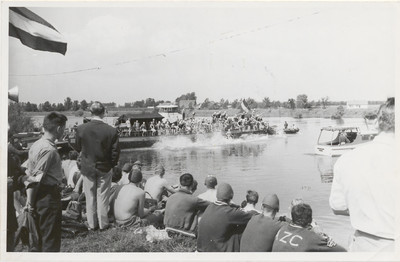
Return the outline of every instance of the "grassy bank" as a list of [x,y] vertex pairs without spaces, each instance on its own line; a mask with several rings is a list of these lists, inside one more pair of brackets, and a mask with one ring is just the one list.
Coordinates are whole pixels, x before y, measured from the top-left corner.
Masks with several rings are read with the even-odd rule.
[[[194,252],[196,249],[196,240],[188,237],[176,236],[169,240],[155,241],[151,243],[146,240],[146,233],[134,234],[134,230],[121,228],[112,228],[103,232],[89,232],[73,238],[63,238],[61,244],[61,252]],[[28,247],[20,244],[16,248],[15,252],[28,252]]]
[[[257,114],[258,114],[265,118],[268,117],[277,117],[310,118],[329,118],[337,112],[337,106],[332,106],[324,109],[320,108],[306,109],[289,109],[285,108],[275,109],[274,108],[268,109],[256,109]],[[346,118],[363,118],[364,114],[371,113],[376,113],[378,106],[369,106],[369,109],[345,109],[343,117]],[[120,116],[123,114],[132,113],[136,113],[151,112],[151,109],[131,109],[133,110],[109,111],[108,113],[108,117],[115,117]],[[219,110],[194,110],[196,117],[211,117],[214,112]],[[239,109],[227,109],[222,111],[226,111],[228,116],[232,116],[236,115],[239,111]],[[28,112],[27,114],[31,116],[44,116],[49,112]],[[61,112],[67,116],[74,116],[75,112],[67,111],[69,112]],[[91,117],[90,112],[84,112],[84,115],[82,116]],[[193,111],[189,111],[186,115],[191,116]]]

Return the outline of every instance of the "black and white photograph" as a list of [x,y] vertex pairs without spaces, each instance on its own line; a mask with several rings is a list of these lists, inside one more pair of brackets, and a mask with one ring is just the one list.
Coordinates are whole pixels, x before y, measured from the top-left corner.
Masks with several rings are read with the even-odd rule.
[[1,122],[1,242],[1,259],[6,261],[55,259],[93,260],[279,260],[394,261],[398,259],[398,192],[399,185],[398,144],[395,139],[395,92],[399,87],[400,2],[396,1],[378,2],[360,1],[354,2],[196,1],[70,2],[34,1],[24,2],[2,1],[1,12]]

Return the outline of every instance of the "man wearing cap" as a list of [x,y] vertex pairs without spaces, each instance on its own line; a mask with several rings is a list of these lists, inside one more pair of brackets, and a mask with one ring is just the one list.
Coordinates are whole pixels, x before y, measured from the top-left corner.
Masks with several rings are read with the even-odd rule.
[[197,250],[200,252],[240,252],[240,239],[245,227],[253,214],[247,213],[235,207],[229,206],[234,194],[232,187],[226,183],[222,183],[218,186],[217,193],[217,201],[209,205],[205,211],[200,222],[199,227],[197,243]]
[[263,198],[261,209],[262,209],[262,213],[253,216],[248,223],[244,231],[241,239],[240,248],[240,252],[272,252],[272,247],[276,234],[279,230],[286,222],[282,222],[274,218],[279,211],[279,200],[276,194],[268,194]]
[[132,169],[132,164],[128,163],[125,163],[122,169],[122,176],[120,180],[118,181],[118,185],[124,185],[129,183],[129,176]]
[[130,172],[129,180],[129,184],[125,185],[119,185],[116,190],[114,196],[111,201],[111,207],[115,218],[115,222],[118,226],[127,227],[133,227],[146,226],[150,224],[155,225],[162,222],[163,218],[161,214],[157,215],[153,214],[157,207],[153,207],[149,209],[144,209],[145,196],[145,192],[139,187],[143,177],[141,171],[134,169]]
[[145,190],[147,197],[157,200],[157,201],[161,201],[162,196],[165,191],[167,191],[171,193],[176,193],[177,189],[172,188],[172,187],[164,177],[165,171],[164,167],[161,165],[157,165],[156,169],[155,170],[155,175],[149,178],[146,183],[144,191]]
[[215,202],[217,199],[216,195],[217,191],[214,187],[218,184],[217,179],[216,177],[212,175],[208,175],[205,180],[204,185],[205,185],[207,189],[206,192],[203,193],[198,195],[199,198],[212,202]]
[[328,236],[315,233],[310,226],[312,219],[312,208],[307,204],[301,203],[294,206],[291,211],[292,221],[291,223],[287,223],[281,227],[276,235],[272,248],[272,252],[346,252],[346,249],[338,245]]
[[164,222],[167,231],[172,231],[180,233],[184,235],[189,235],[195,237],[197,230],[197,219],[196,214],[200,211],[204,211],[210,203],[197,197],[192,195],[194,191],[193,184],[194,186],[194,180],[192,174],[186,173],[180,176],[180,187],[176,193],[169,197],[166,203]]
[[107,229],[109,225],[108,217],[109,201],[112,173],[110,171],[118,162],[120,152],[118,134],[117,129],[109,125],[104,122],[105,107],[101,103],[96,101],[89,107],[93,117],[90,122],[78,126],[77,131],[76,142],[77,148],[81,150],[82,157],[81,170],[83,177],[83,186],[86,198],[87,221],[90,230],[95,230],[99,228],[102,230]]

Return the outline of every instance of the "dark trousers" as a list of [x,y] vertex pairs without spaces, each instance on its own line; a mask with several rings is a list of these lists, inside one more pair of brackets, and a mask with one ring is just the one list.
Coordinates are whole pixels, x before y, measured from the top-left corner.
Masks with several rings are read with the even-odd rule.
[[37,216],[36,218],[39,235],[39,251],[46,252],[59,252],[61,245],[61,228],[62,214],[61,197],[58,191],[57,186],[48,186],[40,185],[36,198],[36,208]]

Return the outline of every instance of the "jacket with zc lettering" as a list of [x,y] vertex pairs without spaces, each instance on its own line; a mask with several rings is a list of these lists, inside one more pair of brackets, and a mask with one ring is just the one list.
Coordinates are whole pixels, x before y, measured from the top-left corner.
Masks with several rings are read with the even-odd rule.
[[346,249],[338,245],[331,247],[327,246],[327,239],[311,230],[299,226],[294,224],[286,224],[280,229],[276,235],[272,249],[272,252],[346,252]]

